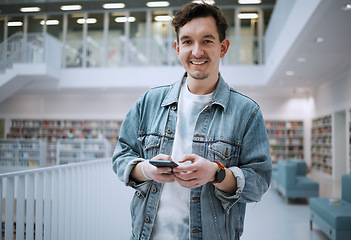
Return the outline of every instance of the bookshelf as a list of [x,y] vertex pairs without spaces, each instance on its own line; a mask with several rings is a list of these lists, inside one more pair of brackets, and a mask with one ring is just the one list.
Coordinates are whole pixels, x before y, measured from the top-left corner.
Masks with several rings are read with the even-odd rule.
[[45,167],[46,151],[46,142],[44,141],[33,139],[23,139],[19,140],[11,139],[0,139],[0,165],[3,170],[7,170],[5,169],[10,168],[13,170],[21,170],[30,168]]
[[57,149],[57,141],[64,139],[108,139],[110,146],[110,152],[109,153],[112,157],[112,152],[117,142],[119,131],[122,121],[118,120],[79,120],[57,119],[46,119],[42,120],[32,119],[12,119],[10,125],[10,129],[7,135],[7,139],[41,139],[47,141],[47,150],[46,159],[47,165],[56,165]]
[[63,139],[57,141],[57,164],[64,164],[90,160],[94,159],[105,158],[109,156],[109,144],[107,140],[79,140],[81,139],[73,140],[67,140]]
[[272,162],[276,162],[282,160],[287,160],[291,158],[299,159],[304,160],[304,146],[303,121],[265,121],[265,123],[269,139],[270,145],[271,150]]
[[312,120],[311,138],[311,142],[312,168],[316,169],[321,172],[326,173],[331,176],[332,172],[332,118],[331,114],[326,116]]

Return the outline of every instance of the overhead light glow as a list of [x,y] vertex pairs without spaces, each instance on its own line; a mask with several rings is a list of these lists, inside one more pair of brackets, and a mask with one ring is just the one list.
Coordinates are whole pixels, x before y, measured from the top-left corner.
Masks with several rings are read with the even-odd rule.
[[12,27],[23,26],[23,23],[19,21],[15,21],[13,22],[9,22],[8,21],[7,26]]
[[258,14],[256,13],[239,13],[238,16],[239,19],[256,19],[258,18]]
[[64,5],[63,7],[62,5],[60,9],[63,11],[70,11],[77,10],[81,10],[82,6],[80,5]]
[[351,11],[351,4],[346,4],[342,9],[345,11]]
[[315,42],[318,43],[323,43],[324,42],[324,38],[320,37],[316,37],[318,38],[315,38]]
[[105,3],[107,4],[103,4],[103,8],[108,9],[115,9],[124,8],[125,6],[125,4],[123,3]]
[[57,20],[45,20],[47,21],[43,20],[39,23],[42,25],[58,25],[59,23],[59,21]]
[[302,63],[307,61],[306,58],[302,57],[298,57],[300,58],[297,58],[297,62],[298,62]]
[[199,4],[204,3],[212,5],[216,3],[215,2],[214,0],[202,0],[204,1],[199,0],[195,0],[195,1],[192,2],[194,3],[198,3]]
[[135,17],[127,17],[129,18],[125,17],[116,17],[115,20],[115,22],[119,23],[123,23],[128,21],[129,22],[135,22],[136,18],[135,20]]
[[238,0],[238,3],[241,4],[259,4],[263,1],[259,0]]
[[38,7],[24,7],[19,10],[22,12],[39,12],[40,10],[40,8]]
[[238,3],[241,4],[260,4],[261,2],[261,0],[238,0]]
[[171,21],[172,19],[172,17],[167,15],[162,15],[164,16],[157,16],[153,19],[155,19],[155,21],[162,22]]
[[169,2],[165,1],[159,1],[155,2],[148,2],[145,4],[149,7],[165,7],[169,6]]
[[90,24],[94,24],[98,21],[94,18],[89,18],[85,19],[83,18],[79,18],[81,19],[77,19],[77,23],[79,24],[83,24],[85,23]]
[[290,71],[287,71],[285,72],[286,76],[291,76],[295,75],[294,71],[288,70]]

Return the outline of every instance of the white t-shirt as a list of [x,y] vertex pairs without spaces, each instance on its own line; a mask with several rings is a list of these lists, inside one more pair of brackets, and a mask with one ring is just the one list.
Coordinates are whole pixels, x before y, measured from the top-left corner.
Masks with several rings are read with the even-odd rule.
[[[164,184],[159,206],[155,221],[154,227],[152,232],[151,239],[156,240],[177,240],[189,239],[189,224],[190,202],[190,190],[181,186],[176,182]],[[190,92],[187,87],[187,81],[185,81],[182,86],[179,99],[177,122],[175,136],[172,154],[172,160],[178,162],[184,154],[188,154],[192,153],[192,140],[196,121],[200,112],[209,104],[212,99],[213,93],[205,95],[195,95]]]

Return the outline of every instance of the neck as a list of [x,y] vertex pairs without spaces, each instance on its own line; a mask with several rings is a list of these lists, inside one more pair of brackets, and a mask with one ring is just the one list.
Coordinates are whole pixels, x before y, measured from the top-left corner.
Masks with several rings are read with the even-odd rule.
[[191,78],[193,77],[188,76],[188,81],[187,83],[189,91],[194,94],[199,95],[205,95],[211,93],[215,90],[216,87],[219,79],[218,77],[214,79],[210,80],[211,79],[204,79],[200,80]]

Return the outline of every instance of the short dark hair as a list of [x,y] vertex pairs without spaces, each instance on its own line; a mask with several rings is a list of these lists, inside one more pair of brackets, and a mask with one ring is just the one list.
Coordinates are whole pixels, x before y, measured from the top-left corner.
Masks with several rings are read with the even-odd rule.
[[192,2],[185,5],[175,16],[172,21],[172,25],[174,28],[177,35],[177,41],[179,41],[179,28],[184,26],[187,23],[193,19],[198,18],[211,16],[215,19],[218,33],[219,35],[219,40],[222,42],[226,37],[226,31],[228,27],[228,24],[220,9],[216,6],[205,3],[194,3]]

